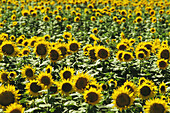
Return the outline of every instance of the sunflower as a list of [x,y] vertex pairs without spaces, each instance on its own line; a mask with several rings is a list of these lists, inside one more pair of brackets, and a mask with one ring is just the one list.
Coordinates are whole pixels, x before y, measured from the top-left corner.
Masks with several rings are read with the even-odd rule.
[[159,93],[164,93],[162,94],[166,93],[167,87],[169,86],[165,86],[167,85],[163,82],[159,85]]
[[156,31],[156,29],[155,28],[151,28],[150,31],[151,33],[155,33]]
[[93,9],[94,8],[93,4],[89,4],[86,6],[90,9]]
[[22,71],[21,74],[22,72],[22,77],[25,77],[30,80],[30,79],[34,79],[35,77],[35,69],[34,71],[33,67],[30,66],[30,63],[29,65],[25,65],[21,71]]
[[85,103],[86,102],[89,104],[94,105],[98,103],[100,102],[98,101],[100,101],[102,97],[101,90],[97,90],[94,88],[90,88],[90,89],[85,91],[84,94]]
[[166,113],[168,110],[169,109],[167,104],[169,103],[167,103],[163,100],[156,98],[155,99],[149,100],[146,101],[146,105],[144,105],[144,109],[145,113]]
[[16,20],[16,15],[14,13],[11,17],[11,20]]
[[77,16],[74,18],[74,22],[79,22],[80,21],[80,17],[78,16]]
[[69,41],[72,37],[72,34],[68,32],[64,32],[63,37],[65,38],[63,39],[68,39]]
[[126,50],[128,47],[128,45],[124,43],[121,42],[117,44],[116,48],[119,50]]
[[14,71],[11,71],[8,75],[9,78],[12,79],[16,77],[17,75],[18,74]]
[[99,33],[98,32],[98,30],[99,29],[96,28],[92,29],[92,32],[95,34]]
[[142,17],[137,17],[136,19],[136,23],[137,22],[139,23],[143,21]]
[[135,51],[136,53],[140,51],[144,52],[146,56],[146,57],[150,57],[150,52],[146,47],[142,46],[141,47],[137,47]]
[[75,76],[74,76],[73,80],[75,81],[75,87],[76,91],[80,92],[80,93],[84,91],[87,85],[93,80],[91,76],[86,73],[81,73],[77,72],[79,73]]
[[70,5],[66,5],[66,9],[69,10],[71,9],[71,6]]
[[74,72],[75,72],[73,68],[67,67],[68,68],[64,67],[64,68],[65,69],[60,71],[60,76],[63,81],[64,79],[67,80],[68,78],[70,81],[73,76]]
[[74,91],[74,83],[72,81],[66,80],[61,80],[63,81],[59,84],[60,86],[59,85],[60,92],[62,95],[66,95],[67,96]]
[[39,41],[41,42],[37,42],[34,49],[34,53],[36,53],[36,55],[42,57],[40,58],[45,58],[48,53],[48,47],[49,49],[47,42],[43,41]]
[[168,67],[168,63],[167,60],[163,59],[159,59],[161,60],[157,60],[157,64],[158,68],[162,69],[166,69]]
[[58,93],[59,89],[59,84],[58,86],[59,83],[58,82],[54,82],[53,85],[49,88],[49,92],[50,90],[51,94],[55,94]]
[[155,93],[155,89],[157,88],[153,87],[151,87],[153,86],[145,83],[147,82],[144,83],[138,87],[138,96],[143,99],[147,99],[151,97],[154,97]]
[[37,39],[31,38],[29,42],[30,42],[29,45],[30,47],[34,47],[37,41],[35,40]]
[[14,42],[8,41],[4,41],[0,47],[1,48],[1,52],[5,55],[10,56],[15,56],[17,49],[16,43],[15,45]]
[[61,51],[59,49],[52,47],[49,51],[49,59],[50,57],[51,62],[55,62],[59,60],[61,56]]
[[142,85],[145,81],[146,83],[146,79],[143,77],[142,76],[139,80],[138,86],[139,84],[139,86]]
[[136,58],[141,60],[145,60],[144,59],[146,56],[144,52],[142,51],[138,51],[136,54]]
[[96,54],[95,54],[97,58],[102,60],[102,59],[106,60],[110,55],[109,49],[104,47],[105,46],[97,46],[95,53],[96,51]]
[[21,52],[22,54],[22,56],[28,56],[30,52],[31,52],[29,48],[23,48]]
[[71,31],[72,27],[71,25],[67,25],[66,27],[69,31],[70,29]]
[[87,56],[88,54],[88,48],[92,47],[92,45],[90,44],[85,44],[87,45],[83,47],[84,54]]
[[10,38],[11,41],[13,41],[17,38],[13,35],[11,35]]
[[77,52],[79,50],[81,43],[79,43],[79,42],[75,40],[71,41],[71,39],[68,43],[69,50],[72,52]]
[[96,52],[95,53],[96,49],[95,47],[90,47],[88,50],[88,54],[89,58],[93,61],[96,61],[97,59],[96,54],[95,56]]
[[46,68],[46,72],[51,74],[52,70],[52,66],[48,65]]
[[124,88],[126,89],[127,88],[131,93],[132,91],[135,96],[137,93],[137,89],[136,85],[132,82],[127,80],[123,85]]
[[108,84],[112,86],[113,84],[116,89],[117,85],[117,81],[112,79],[111,78],[108,82]]
[[3,84],[0,88],[1,89],[0,92],[0,104],[2,107],[6,107],[13,103],[17,102],[17,101],[19,98],[20,94],[18,94],[19,90],[15,90],[15,86],[11,85],[8,84],[7,86],[3,86]]
[[9,72],[5,71],[6,70],[1,70],[0,75],[0,80],[2,83],[9,82]]
[[44,88],[43,87],[40,83],[39,85],[37,80],[30,80],[30,82],[26,84],[26,88],[24,88],[28,90],[25,92],[33,96],[37,96],[41,94],[39,91],[40,91]]
[[91,21],[95,21],[96,19],[95,15],[94,17],[93,15],[91,18]]
[[122,62],[123,60],[122,56],[123,56],[124,51],[119,50],[116,54],[116,58],[120,61]]
[[64,58],[68,55],[69,49],[67,44],[65,43],[59,43],[57,46],[57,47],[61,52],[62,58]]
[[21,12],[24,17],[30,16],[28,15],[30,14],[29,10],[22,10],[22,12]]
[[46,40],[50,40],[50,35],[45,35],[42,37]]
[[117,22],[118,19],[117,16],[114,16],[113,19],[113,21]]
[[149,12],[151,16],[155,16],[155,10],[150,10],[150,12]]
[[133,60],[134,58],[131,52],[123,52],[122,57],[123,61],[127,62]]
[[23,41],[22,44],[23,46],[27,47],[29,44],[29,40],[27,39]]
[[50,19],[46,14],[43,18],[44,23],[45,22],[48,22]]
[[17,45],[22,46],[22,41],[23,43],[24,39],[21,35],[19,38],[18,37],[16,41]]
[[163,47],[165,48],[161,48],[158,52],[158,56],[157,54],[158,58],[159,59],[165,59],[170,60],[170,52],[169,47]]
[[103,83],[101,84],[100,85],[101,89],[104,91],[106,91],[108,89],[108,85]]
[[113,94],[112,95],[113,100],[114,99],[113,103],[115,107],[117,107],[121,112],[123,109],[127,109],[128,108],[133,104],[134,100],[133,93],[132,93],[126,88],[125,90],[124,87],[121,87],[119,88],[116,90],[115,89]]
[[44,89],[45,87],[45,89],[48,88],[46,89],[50,88],[54,81],[53,82],[52,75],[50,73],[44,72],[46,73],[42,72],[41,72],[38,77],[37,79],[38,81],[38,85],[42,85]]
[[24,113],[25,108],[23,108],[23,106],[19,104],[15,103],[14,103],[10,105],[6,108],[5,113]]

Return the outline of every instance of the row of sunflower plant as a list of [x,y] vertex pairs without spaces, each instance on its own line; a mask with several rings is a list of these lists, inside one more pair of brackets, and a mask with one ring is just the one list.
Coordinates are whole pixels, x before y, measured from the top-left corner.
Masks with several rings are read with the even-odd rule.
[[0,80],[1,84],[0,89],[0,104],[1,112],[10,113],[25,113],[29,112],[36,113],[68,113],[72,112],[77,113],[122,113],[166,113],[170,112],[170,96],[169,92],[170,78],[169,76],[170,72],[169,68],[170,52],[169,46],[170,42],[170,31],[169,26],[170,16],[170,2],[166,0],[100,0],[20,0],[0,0],[0,54]]

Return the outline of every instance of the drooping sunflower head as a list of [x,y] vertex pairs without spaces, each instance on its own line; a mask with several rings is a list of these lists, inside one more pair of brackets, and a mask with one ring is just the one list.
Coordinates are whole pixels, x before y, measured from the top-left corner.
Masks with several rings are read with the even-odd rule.
[[143,99],[147,99],[151,97],[154,97],[155,93],[155,87],[151,87],[153,86],[145,83],[147,82],[144,83],[138,87],[138,96]]
[[18,74],[14,71],[11,71],[8,75],[9,79],[14,79],[17,75]]
[[150,56],[150,52],[147,48],[142,45],[140,46],[138,46],[135,51],[136,53],[140,51],[143,51],[148,59]]
[[9,82],[9,75],[8,74],[10,73],[4,70],[1,70],[0,75],[0,81],[3,83]]
[[50,40],[50,35],[45,35],[43,36],[44,40]]
[[4,41],[0,47],[1,51],[4,55],[11,56],[15,56],[17,48],[16,44],[13,43],[15,42],[8,41]]
[[121,111],[124,109],[130,108],[129,107],[133,104],[134,100],[133,93],[128,90],[127,87],[125,90],[124,87],[121,87],[119,88],[116,90],[115,89],[113,94],[112,95],[113,100],[114,99],[113,103],[115,107],[116,107]]
[[43,18],[43,21],[48,22],[50,19],[46,14]]
[[46,89],[50,88],[54,81],[53,82],[52,75],[50,73],[44,72],[46,73],[42,72],[41,72],[38,77],[37,79],[38,81],[38,85],[42,85],[44,89],[45,87],[45,89],[48,88]]
[[64,38],[65,39],[71,40],[70,39],[72,38],[72,34],[69,32],[64,32],[63,36]]
[[165,102],[165,100],[162,100],[158,98],[156,98],[154,99],[150,100],[152,99],[146,101],[146,105],[144,105],[144,109],[145,113],[166,113],[168,110],[169,109],[167,104],[169,103]]
[[166,93],[166,91],[168,86],[166,86],[166,85],[163,81],[159,86],[159,93]]
[[108,89],[108,85],[103,83],[101,84],[100,85],[101,89],[104,91],[106,91]]
[[153,45],[151,42],[145,42],[144,44],[144,48],[145,47],[149,50],[150,50],[151,53],[153,49],[153,47],[152,49]]
[[109,86],[113,87],[112,86],[115,88],[117,87],[117,81],[112,79],[111,78],[108,82]]
[[65,67],[64,69],[60,71],[60,76],[63,81],[64,79],[67,80],[67,79],[71,80],[75,71],[74,70],[73,68],[67,67],[68,68]]
[[137,88],[133,82],[127,80],[123,85],[124,88],[126,89],[127,88],[131,93],[132,91],[135,96],[137,92]]
[[144,60],[146,57],[145,53],[143,51],[140,51],[136,52],[136,58],[140,60]]
[[69,50],[72,52],[77,52],[79,50],[81,43],[77,42],[79,41],[74,40],[72,41],[70,40],[68,44]]
[[60,91],[61,94],[64,95],[68,96],[68,95],[74,91],[74,83],[72,81],[66,80],[62,80],[62,82],[61,82],[59,87]]
[[74,18],[74,22],[79,22],[80,21],[80,17],[78,16],[77,16]]
[[124,51],[120,50],[116,53],[116,58],[120,61],[122,62],[123,60],[122,56],[123,56]]
[[90,89],[85,91],[84,94],[85,103],[86,102],[89,104],[94,105],[98,103],[100,102],[98,101],[100,101],[102,97],[101,90],[97,90],[94,88],[90,88]]
[[24,113],[25,108],[21,105],[16,103],[14,103],[10,105],[6,108],[5,113]]
[[118,43],[116,47],[117,47],[118,50],[122,50],[122,51],[127,49],[128,48],[127,44],[121,42],[119,43]]
[[162,69],[166,69],[168,67],[168,63],[167,60],[163,59],[159,59],[161,60],[157,60],[157,64],[158,68]]
[[24,42],[24,37],[20,36],[20,37],[16,39],[16,41],[17,45],[23,46],[22,45],[23,40]]
[[35,38],[31,38],[30,41],[29,45],[30,47],[34,47],[36,43],[37,42]]
[[35,69],[33,69],[33,67],[29,65],[25,65],[23,68],[21,74],[22,72],[22,77],[26,78],[30,80],[30,79],[34,79],[35,77]]
[[25,48],[26,47],[29,45],[29,39],[27,39],[23,41],[22,44]]
[[43,87],[40,83],[39,85],[37,80],[30,80],[30,82],[26,84],[26,89],[27,89],[26,93],[30,94],[32,96],[37,96],[41,94],[39,91],[40,91],[44,88]]
[[30,52],[30,50],[27,46],[26,48],[23,48],[21,52],[22,54],[22,56],[28,56]]
[[51,74],[52,70],[52,66],[48,65],[46,68],[46,72]]
[[146,83],[146,79],[143,77],[142,76],[139,80],[138,86],[139,84],[139,86],[142,85],[145,81]]
[[34,49],[34,53],[36,53],[36,55],[42,57],[40,58],[45,58],[48,53],[49,50],[47,49],[49,49],[48,44],[48,43],[44,41],[39,41],[41,42],[37,42]]
[[54,47],[52,47],[49,51],[49,57],[51,61],[51,62],[55,62],[59,60],[60,60],[61,55],[61,51],[58,49]]
[[20,94],[18,94],[19,90],[15,90],[15,86],[7,84],[9,85],[7,86],[3,86],[3,84],[0,88],[1,89],[0,92],[0,104],[2,107],[6,107],[13,103],[17,102],[17,99],[19,99]]
[[104,47],[105,46],[97,46],[96,50],[96,54],[95,54],[97,58],[102,60],[102,59],[106,60],[110,55],[109,49]]

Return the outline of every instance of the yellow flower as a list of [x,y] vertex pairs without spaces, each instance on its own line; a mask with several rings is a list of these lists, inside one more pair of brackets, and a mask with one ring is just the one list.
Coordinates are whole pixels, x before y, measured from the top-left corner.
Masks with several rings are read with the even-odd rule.
[[60,71],[60,76],[63,81],[64,79],[67,80],[67,79],[71,80],[75,71],[74,70],[73,68],[67,67],[68,68],[64,67],[64,68],[65,69]]
[[167,60],[163,59],[159,59],[161,60],[157,60],[157,64],[158,68],[162,69],[166,69],[168,67],[168,63]]
[[167,87],[166,85],[163,81],[159,86],[159,93],[164,93],[165,94],[167,90],[168,85]]
[[30,66],[30,63],[29,65],[25,65],[23,68],[22,70],[21,68],[22,73],[21,71],[22,75],[22,77],[26,77],[28,79],[34,79],[35,77],[35,69],[34,71],[33,67]]
[[71,52],[77,52],[79,50],[81,43],[77,42],[79,41],[73,40],[74,41],[70,40],[68,43],[68,47]]
[[110,55],[109,49],[104,47],[105,46],[97,46],[95,53],[96,51],[96,54],[95,54],[97,58],[102,60],[102,59],[106,60]]
[[6,108],[5,113],[24,113],[25,108],[21,105],[16,103],[14,103],[10,105]]

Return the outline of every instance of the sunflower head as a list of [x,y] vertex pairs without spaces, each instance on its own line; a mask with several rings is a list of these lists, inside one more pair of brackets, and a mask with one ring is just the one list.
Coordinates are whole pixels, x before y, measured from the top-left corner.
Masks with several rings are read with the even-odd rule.
[[96,61],[97,59],[96,54],[95,50],[96,52],[96,48],[94,46],[89,48],[88,49],[88,55],[89,57],[92,61]]
[[60,91],[61,94],[64,95],[68,96],[68,95],[74,91],[74,83],[72,81],[66,80],[62,80],[62,82],[61,82],[59,87]]
[[9,82],[9,72],[5,71],[6,70],[1,70],[0,75],[0,80],[2,83],[6,83]]
[[121,87],[114,91],[113,95],[112,93],[112,98],[114,99],[113,103],[115,107],[117,107],[121,112],[123,109],[127,109],[128,108],[133,104],[134,100],[133,93],[128,90],[127,87],[125,90],[124,87]]
[[59,84],[58,86],[59,83],[58,82],[54,82],[53,85],[49,88],[49,92],[50,90],[51,94],[55,94],[58,93],[59,89]]
[[38,77],[37,79],[38,81],[38,85],[42,85],[44,89],[45,87],[45,89],[48,88],[46,89],[50,88],[54,81],[53,82],[52,75],[50,73],[44,72],[46,73],[42,72],[41,72]]
[[135,95],[137,94],[137,88],[133,82],[127,80],[124,84],[123,86],[126,90],[126,88]]
[[39,85],[37,80],[30,80],[30,82],[26,84],[27,93],[26,91],[26,93],[30,94],[32,96],[37,96],[41,94],[39,91],[40,91],[44,88],[43,87],[40,83]]
[[159,86],[159,93],[164,93],[162,94],[166,93],[166,90],[168,86],[166,86],[166,85],[163,81]]
[[65,66],[64,70],[61,70],[60,72],[60,76],[62,80],[66,79],[64,80],[70,79],[68,80],[72,79],[74,72],[75,72],[73,68],[68,67],[66,68]]
[[40,58],[45,58],[48,53],[49,50],[47,49],[49,49],[48,44],[48,43],[44,41],[39,41],[41,42],[37,42],[35,46],[34,51],[36,54],[36,55],[42,57]]
[[61,55],[61,51],[58,49],[54,47],[52,47],[49,51],[49,57],[51,61],[51,62],[55,62],[59,60],[60,60]]
[[46,68],[46,72],[51,74],[52,70],[52,66],[48,65]]
[[94,88],[90,88],[90,89],[85,91],[84,94],[85,103],[86,102],[89,104],[94,105],[98,103],[100,102],[98,101],[100,101],[102,97],[101,90],[97,90]]
[[70,40],[68,44],[69,50],[72,52],[77,52],[79,50],[81,43],[77,42],[79,41],[74,40],[72,41]]
[[6,108],[5,113],[24,113],[25,108],[21,105],[16,103],[14,103],[10,105]]
[[106,60],[110,55],[109,49],[104,47],[105,46],[97,46],[96,50],[96,54],[95,54],[97,58],[102,60],[102,59]]
[[170,60],[170,51],[168,47],[163,47],[165,48],[161,48],[158,52],[158,58],[161,59],[165,59]]
[[83,50],[85,55],[88,55],[88,48],[92,47],[92,45],[90,44],[85,44],[87,45],[83,47]]
[[159,59],[161,60],[157,60],[157,64],[158,68],[162,69],[166,69],[168,67],[168,63],[167,60],[163,59]]
[[33,69],[34,68],[29,65],[25,65],[21,71],[22,71],[22,77],[26,78],[25,77],[28,79],[34,79],[35,77],[35,70]]
[[11,71],[8,75],[9,79],[14,79],[17,75],[18,74],[14,71]]
[[127,62],[133,60],[134,57],[133,56],[131,52],[123,52],[122,57],[123,61]]

